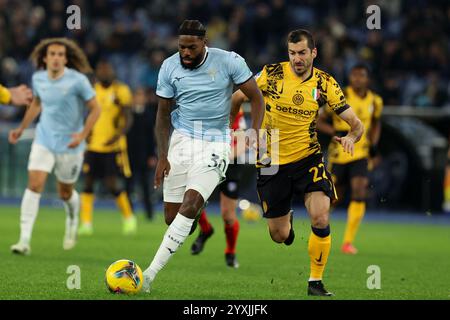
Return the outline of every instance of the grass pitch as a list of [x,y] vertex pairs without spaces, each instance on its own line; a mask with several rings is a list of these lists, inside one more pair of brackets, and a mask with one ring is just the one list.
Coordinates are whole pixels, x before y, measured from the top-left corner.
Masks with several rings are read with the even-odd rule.
[[[112,210],[96,210],[94,217],[94,236],[82,237],[74,249],[66,252],[62,248],[65,214],[62,208],[41,207],[34,230],[31,255],[26,257],[10,254],[9,246],[19,239],[19,207],[0,206],[0,259],[2,268],[0,299],[177,299],[278,300],[292,300],[317,299],[306,296],[306,286],[309,273],[309,258],[307,252],[307,241],[310,231],[309,223],[304,213],[297,212],[294,220],[296,235],[295,243],[289,247],[273,243],[269,237],[265,221],[250,223],[240,220],[241,228],[237,246],[240,269],[226,267],[224,257],[225,238],[222,221],[218,215],[209,215],[216,231],[199,256],[190,255],[190,247],[196,236],[190,236],[183,246],[158,275],[149,294],[140,293],[134,296],[114,295],[109,293],[105,285],[104,274],[109,264],[122,258],[134,260],[143,270],[147,267],[156,252],[166,228],[161,214],[157,215],[155,221],[149,222],[140,214],[138,235],[125,237],[121,233],[121,218],[119,212]],[[332,247],[324,279],[325,286],[336,295],[333,299],[450,299],[450,225],[416,224],[366,221],[362,224],[356,244],[360,252],[355,256],[345,256],[339,251],[344,228],[344,220],[332,218]],[[367,285],[368,275],[367,270],[370,265],[379,266],[381,271],[381,289],[368,290]],[[81,271],[81,289],[68,290],[66,283],[69,276],[67,269],[72,265],[78,266]]]

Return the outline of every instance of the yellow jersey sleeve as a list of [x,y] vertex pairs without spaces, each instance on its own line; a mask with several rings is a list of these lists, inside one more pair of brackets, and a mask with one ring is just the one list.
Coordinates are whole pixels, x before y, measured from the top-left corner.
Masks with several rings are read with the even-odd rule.
[[0,104],[6,104],[10,103],[11,99],[11,94],[9,90],[1,85],[0,86]]
[[132,101],[132,93],[130,89],[127,85],[123,84],[119,84],[117,88],[117,97],[119,104],[123,107],[131,107]]
[[341,88],[335,79],[331,76],[329,76],[327,80],[326,93],[326,95],[327,103],[331,110],[335,112],[337,114],[339,114],[344,111],[348,108],[345,96]]
[[382,98],[378,95],[375,95],[374,100],[374,105],[373,118],[378,119],[382,116],[381,115],[383,108],[383,102]]
[[261,91],[264,92],[267,90],[267,73],[266,66],[264,66],[263,70],[259,72],[259,73],[255,75],[255,79],[258,86]]

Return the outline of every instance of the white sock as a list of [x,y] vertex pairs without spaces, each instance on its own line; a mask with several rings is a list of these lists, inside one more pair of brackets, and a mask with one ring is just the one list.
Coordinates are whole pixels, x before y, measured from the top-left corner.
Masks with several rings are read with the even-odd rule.
[[36,193],[28,189],[26,189],[23,196],[21,204],[20,229],[20,238],[19,243],[29,244],[31,239],[33,227],[38,213],[41,194],[40,193]]
[[148,268],[143,272],[149,276],[151,281],[153,281],[156,275],[167,263],[171,257],[178,249],[184,242],[188,236],[191,229],[193,223],[195,219],[190,219],[184,216],[178,213],[173,221],[169,226],[164,236],[161,244],[153,260]]
[[78,193],[75,189],[74,191],[73,189],[71,198],[67,201],[64,201],[63,203],[66,213],[66,235],[67,233],[68,232],[75,232],[78,225],[79,216],[80,208],[80,198]]

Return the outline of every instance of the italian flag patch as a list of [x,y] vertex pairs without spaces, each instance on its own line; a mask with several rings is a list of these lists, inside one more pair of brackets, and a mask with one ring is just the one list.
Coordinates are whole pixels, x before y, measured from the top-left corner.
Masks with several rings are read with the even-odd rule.
[[313,99],[317,101],[319,99],[320,95],[320,91],[316,88],[315,87],[312,91],[312,95]]

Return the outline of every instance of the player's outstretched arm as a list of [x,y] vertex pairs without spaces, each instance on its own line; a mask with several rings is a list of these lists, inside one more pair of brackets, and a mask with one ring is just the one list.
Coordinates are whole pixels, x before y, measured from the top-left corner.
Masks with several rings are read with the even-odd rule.
[[353,110],[349,107],[338,115],[350,126],[350,130],[347,135],[343,137],[338,137],[336,136],[333,138],[343,146],[345,152],[350,153],[353,157],[354,149],[354,144],[359,141],[364,131],[364,126],[360,120],[356,115]]
[[170,114],[172,99],[166,99],[160,97],[158,101],[158,109],[156,118],[155,133],[158,155],[158,160],[155,172],[154,183],[154,188],[158,188],[161,184],[163,177],[168,175],[170,168],[170,164],[167,158],[168,156],[169,139],[170,129]]
[[84,127],[82,132],[77,132],[72,135],[72,140],[67,147],[72,148],[76,148],[82,141],[86,139],[100,115],[101,109],[95,97],[92,98],[85,103],[89,110],[89,113],[86,119]]
[[10,131],[9,134],[9,142],[13,144],[17,143],[17,142],[25,129],[33,122],[40,113],[41,111],[41,102],[39,98],[35,97],[32,101],[30,106],[29,106],[21,123],[19,127]]
[[329,117],[324,108],[320,108],[322,109],[319,109],[319,116],[317,122],[317,126],[316,126],[319,131],[330,136],[334,136],[335,134],[335,130],[333,126],[328,123],[328,119]]

